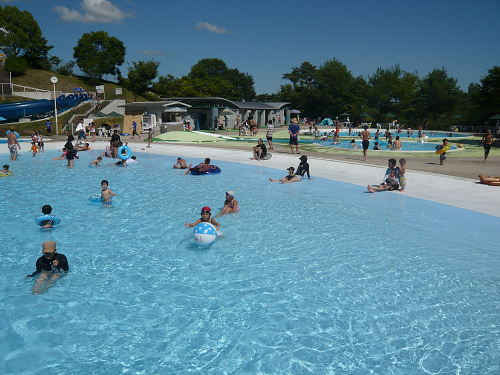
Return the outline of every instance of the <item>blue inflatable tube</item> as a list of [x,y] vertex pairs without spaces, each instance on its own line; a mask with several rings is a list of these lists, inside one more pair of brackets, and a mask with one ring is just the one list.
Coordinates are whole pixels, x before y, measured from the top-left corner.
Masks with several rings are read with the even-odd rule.
[[35,219],[35,223],[39,228],[46,229],[52,228],[54,226],[60,223],[61,219],[54,215],[41,215]]
[[[18,132],[14,132],[14,135],[15,133],[17,140],[18,138],[19,140],[20,136]],[[10,134],[11,131],[9,129],[6,133],[6,135]]]
[[[128,160],[132,155],[131,149],[127,146],[123,145],[118,149],[118,157],[123,160]],[[127,152],[125,153],[127,154],[123,154],[123,151]]]
[[190,169],[191,171],[191,175],[199,175],[212,174],[216,174],[221,172],[220,168],[219,167],[215,167],[214,169],[211,168],[207,171],[201,172],[200,173],[198,169],[193,169],[195,168]]

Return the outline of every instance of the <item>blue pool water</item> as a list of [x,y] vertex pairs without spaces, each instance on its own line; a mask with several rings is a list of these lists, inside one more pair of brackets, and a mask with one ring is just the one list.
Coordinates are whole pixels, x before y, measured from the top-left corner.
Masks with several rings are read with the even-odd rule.
[[[138,163],[127,168],[111,167],[87,168],[96,151],[81,154],[72,171],[65,168],[65,162],[48,160],[58,153],[47,152],[34,158],[23,154],[11,167],[14,176],[1,179],[3,193],[0,274],[0,374],[173,374],[177,373],[208,374],[328,374],[332,373],[379,374],[476,374],[500,372],[500,259],[496,235],[500,222],[499,218],[391,193],[368,194],[362,187],[317,178],[287,185],[268,182],[269,177],[283,177],[286,171],[215,162],[222,170],[221,175],[187,176],[171,168],[177,157],[138,154]],[[198,219],[202,205],[219,211],[226,190],[234,190],[242,212],[219,219],[225,237],[206,249],[198,246],[192,241],[192,229],[184,228],[184,222]],[[43,295],[31,295],[33,281],[23,277],[34,271],[43,240],[56,240],[59,252],[67,255],[71,271]],[[51,204],[62,223],[49,232],[38,229],[33,222],[44,204]],[[115,194],[114,208],[104,209],[88,200],[89,195],[99,193],[101,180],[106,178]]]
[[[429,131],[423,131],[428,138],[434,138],[439,139],[448,138],[458,138],[471,137],[471,135],[464,133],[460,133],[452,132],[450,137],[449,132],[441,132],[437,131],[433,132]],[[409,138],[405,129],[400,133],[396,133],[395,129],[390,129],[393,136],[399,135],[403,140],[403,138],[418,139],[418,130],[413,128],[412,133]],[[348,130],[338,132],[340,136],[348,137],[349,135]],[[364,129],[353,129],[351,135],[354,136],[360,132]],[[372,137],[375,137],[376,130],[374,129],[369,129]],[[380,139],[383,135],[385,133],[385,129],[380,129]],[[320,135],[324,133],[319,126]]]
[[[397,152],[404,151],[422,151],[435,152],[436,150],[436,146],[440,143],[432,142],[433,143],[425,142],[405,142],[403,139],[401,150],[392,150]],[[311,143],[322,146],[326,147],[339,148],[349,148],[350,140],[341,139],[339,144],[332,144],[332,141],[307,141],[303,141],[303,143]],[[389,151],[392,149],[386,149],[387,142],[384,140],[380,139],[379,143],[381,146],[382,150]],[[359,139],[354,139],[357,146],[362,148],[362,140],[358,138]],[[370,143],[369,150],[373,150],[374,144],[376,142],[371,140]],[[450,150],[454,150],[458,147],[454,146],[450,146]]]

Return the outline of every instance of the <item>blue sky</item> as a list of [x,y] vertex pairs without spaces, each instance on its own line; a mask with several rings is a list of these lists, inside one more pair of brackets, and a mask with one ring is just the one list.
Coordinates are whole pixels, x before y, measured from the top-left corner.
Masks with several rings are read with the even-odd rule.
[[[253,75],[257,94],[278,92],[281,84],[290,83],[281,77],[306,60],[317,67],[329,59],[338,58],[354,75],[367,77],[379,67],[388,68],[398,63],[404,71],[417,72],[421,77],[436,68],[446,67],[449,75],[457,79],[461,88],[466,91],[470,83],[476,83],[495,65],[500,65],[500,0],[457,1],[445,0],[398,1],[360,0],[355,1],[322,0],[219,1],[107,0],[0,0],[0,5],[14,5],[33,14],[49,43],[55,47],[50,52],[66,61],[73,59],[73,49],[84,32],[103,30],[122,41],[126,47],[126,62],[154,59],[161,63],[159,70],[161,75],[171,74],[178,78],[188,73],[192,65],[202,58],[220,57],[229,67]],[[120,68],[124,76],[127,72],[127,63]]]

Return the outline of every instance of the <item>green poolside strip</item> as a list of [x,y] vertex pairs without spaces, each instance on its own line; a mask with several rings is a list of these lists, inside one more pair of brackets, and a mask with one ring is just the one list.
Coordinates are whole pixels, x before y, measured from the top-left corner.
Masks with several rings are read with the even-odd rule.
[[167,132],[157,136],[152,139],[155,141],[161,141],[182,142],[225,142],[228,140],[218,137],[184,131],[173,131],[171,132]]
[[[234,141],[208,135],[183,131],[176,131],[164,133],[154,138],[153,141],[189,142],[198,143],[203,142],[209,143],[222,142],[243,148],[252,148],[256,143],[255,139],[262,138],[265,142],[266,134],[266,128],[261,128],[258,135],[252,136],[238,136],[238,133],[226,134],[239,140]],[[480,142],[482,138],[475,136],[465,138],[453,137],[448,138],[451,144],[455,145],[461,140],[464,142],[465,150],[447,152],[447,156],[452,158],[459,157],[484,157],[484,150]],[[306,143],[299,143],[300,149],[306,152],[315,152],[329,154],[358,154],[362,155],[362,150],[357,150],[327,147]],[[422,152],[406,152],[383,150],[378,151],[368,150],[369,154],[381,156],[404,157],[425,158],[437,156],[434,151]],[[289,135],[286,129],[274,131],[273,140],[289,140]],[[490,156],[495,156],[500,155],[500,150],[497,145],[497,140],[490,151]],[[443,139],[425,139],[426,143],[441,144]],[[289,148],[288,143],[276,142],[274,147],[283,148]],[[314,140],[314,136],[308,135],[301,135],[298,140]],[[408,139],[402,136],[400,140],[404,141],[417,142],[417,138]],[[358,135],[349,137],[341,136],[340,139],[359,139]],[[209,134],[215,134],[212,132],[206,132]]]

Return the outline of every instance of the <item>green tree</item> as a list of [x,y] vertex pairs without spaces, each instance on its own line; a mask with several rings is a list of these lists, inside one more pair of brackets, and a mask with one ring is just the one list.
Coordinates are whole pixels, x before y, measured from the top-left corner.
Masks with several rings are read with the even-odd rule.
[[158,69],[160,62],[152,60],[146,62],[142,60],[138,62],[132,62],[134,67],[129,67],[128,72],[128,88],[133,92],[135,97],[135,101],[137,101],[137,96],[142,94],[151,89],[152,81],[157,77],[158,73]]
[[478,92],[477,103],[481,108],[481,113],[483,118],[486,119],[496,114],[500,111],[500,66],[495,66],[488,70],[488,74],[484,77],[480,79],[481,83]]
[[359,111],[363,103],[366,90],[366,82],[361,76],[355,77],[347,68],[344,64],[334,58],[333,60],[328,60],[318,68],[307,62],[302,63],[300,67],[292,69],[292,72],[284,74],[283,78],[291,81],[292,85],[282,85],[277,97],[284,101],[289,101],[295,107],[301,111],[301,116],[305,116],[314,117],[318,116],[325,117],[333,117],[343,112],[347,111],[354,114]]
[[180,97],[181,88],[182,84],[180,79],[175,78],[174,76],[170,74],[166,76],[159,76],[158,81],[153,84],[151,91],[163,97]]
[[102,74],[107,74],[116,75],[118,66],[121,66],[124,62],[126,48],[121,41],[114,37],[110,37],[106,31],[98,31],[96,32],[84,33],[74,49],[74,56],[76,63],[83,73],[93,78],[102,78]]
[[0,33],[0,47],[7,56],[16,57],[21,57],[27,61],[31,67],[38,67],[38,62],[47,57],[48,53],[52,46],[47,45],[47,41],[42,35],[41,29],[31,13],[27,11],[20,11],[16,6],[5,6],[0,8],[0,29],[6,30]]
[[58,73],[66,76],[70,76],[73,75],[73,69],[75,65],[75,61],[71,60],[65,64],[60,66],[58,70]]
[[319,67],[318,84],[318,92],[321,93],[319,105],[319,112],[322,117],[332,117],[345,111],[352,114],[361,113],[360,109],[364,100],[367,86],[366,82],[361,76],[355,77],[347,68],[343,63],[334,58],[333,60],[327,60],[324,64]]
[[281,87],[282,91],[280,95],[283,99],[288,98],[284,101],[289,101],[292,103],[292,107],[299,109],[303,114],[303,116],[315,116],[318,112],[318,98],[320,98],[318,84],[319,70],[314,66],[308,62],[303,62],[300,67],[293,68],[292,72],[283,74],[283,79],[291,80],[293,95],[290,91],[290,87],[286,86],[287,85]]
[[369,88],[367,97],[369,106],[376,108],[383,114],[390,112],[407,119],[412,119],[417,115],[419,107],[418,97],[421,83],[417,72],[412,73],[401,70],[399,64],[387,69],[378,68],[375,73],[368,78]]
[[49,60],[54,67],[55,67],[54,69],[57,73],[60,64],[62,63],[63,59],[60,58],[56,56],[51,56],[50,55]]
[[28,68],[28,64],[27,62],[24,58],[15,56],[8,56],[5,62],[5,68],[12,73],[12,75],[16,76],[20,76],[25,74]]
[[[211,87],[210,96],[222,96],[228,99],[250,101],[254,100],[256,95],[253,78],[250,74],[240,72],[236,69],[229,69],[223,60],[216,58],[208,58],[199,60],[195,65],[193,65],[187,78],[206,81],[205,87]],[[207,92],[206,88],[200,91]],[[200,86],[198,82],[195,86]]]
[[432,118],[435,124],[440,118],[450,118],[455,113],[463,94],[457,84],[457,79],[448,76],[447,71],[444,67],[440,69],[435,69],[422,79],[419,96],[423,107],[423,117]]

